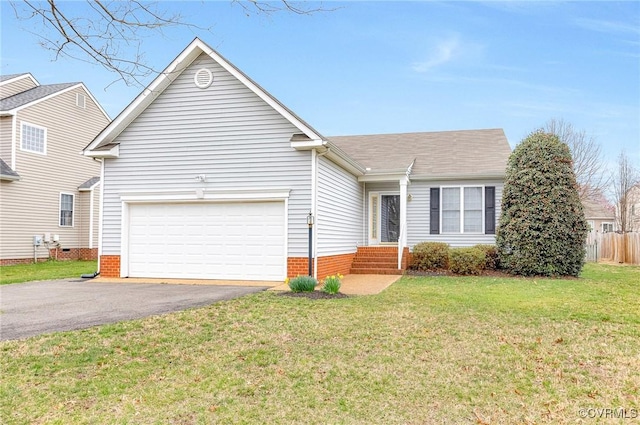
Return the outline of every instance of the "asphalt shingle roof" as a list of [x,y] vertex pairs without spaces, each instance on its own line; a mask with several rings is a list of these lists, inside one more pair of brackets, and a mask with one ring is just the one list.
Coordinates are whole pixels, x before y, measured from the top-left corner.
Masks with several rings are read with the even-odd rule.
[[0,159],[0,176],[5,177],[12,178],[16,179],[20,177],[8,164],[6,164],[4,160]]
[[18,74],[12,74],[4,75],[0,75],[0,83],[6,81],[10,80],[17,77],[24,75],[28,75],[28,73],[20,73]]
[[58,84],[42,85],[17,94],[0,100],[0,111],[8,111],[40,99],[80,83],[75,82],[73,83],[62,83]]
[[81,184],[78,188],[79,189],[89,189],[93,186],[100,181],[100,177],[92,177],[92,178]]
[[499,176],[504,175],[511,149],[502,129],[487,129],[485,130],[471,130],[370,135],[328,137],[327,139],[363,166],[369,168],[368,173],[404,172],[415,161],[412,171],[412,177],[460,177]]

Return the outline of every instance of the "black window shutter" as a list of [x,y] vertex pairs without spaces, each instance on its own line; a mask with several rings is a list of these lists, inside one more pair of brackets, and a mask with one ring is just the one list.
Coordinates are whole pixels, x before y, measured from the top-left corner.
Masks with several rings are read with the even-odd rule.
[[439,203],[440,195],[440,187],[430,188],[430,234],[439,234],[439,223],[440,201]]
[[495,204],[495,187],[487,186],[485,189],[485,234],[496,234],[496,228],[495,221],[496,217]]

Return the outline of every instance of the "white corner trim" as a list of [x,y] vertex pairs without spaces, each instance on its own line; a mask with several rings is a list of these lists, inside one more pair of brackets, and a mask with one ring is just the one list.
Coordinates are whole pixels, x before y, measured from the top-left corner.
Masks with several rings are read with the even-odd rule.
[[18,140],[17,139],[17,115],[13,114],[12,116],[11,143],[11,169],[15,171],[16,169],[16,153]]

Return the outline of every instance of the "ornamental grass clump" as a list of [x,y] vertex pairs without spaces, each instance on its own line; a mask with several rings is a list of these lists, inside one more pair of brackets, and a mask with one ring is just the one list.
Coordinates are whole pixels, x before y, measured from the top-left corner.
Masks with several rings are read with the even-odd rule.
[[324,281],[323,288],[322,286],[322,291],[328,294],[334,295],[338,293],[341,286],[341,279],[345,276],[338,274],[337,275],[327,276]]
[[318,283],[316,279],[310,276],[297,276],[289,281],[288,284],[292,292],[313,292]]

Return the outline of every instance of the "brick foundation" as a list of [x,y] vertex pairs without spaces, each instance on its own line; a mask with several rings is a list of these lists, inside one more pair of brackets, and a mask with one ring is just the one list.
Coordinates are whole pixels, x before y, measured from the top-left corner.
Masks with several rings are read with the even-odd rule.
[[351,253],[349,254],[345,254],[321,257],[318,258],[318,272],[317,276],[320,281],[329,276],[339,274],[346,275],[350,273],[350,269],[356,253]]
[[308,264],[308,257],[287,257],[287,277],[292,278],[298,276],[307,276],[309,271]]
[[[35,259],[31,258],[21,258],[19,259],[0,259],[0,266],[7,266],[33,263]],[[37,262],[43,262],[48,260],[48,258],[44,257],[39,257]]]
[[98,257],[98,252],[97,248],[92,249],[86,248],[72,248],[67,251],[60,248],[55,248],[50,250],[51,259],[52,258],[63,261],[66,260],[96,260]]
[[[96,248],[91,249],[87,248],[72,248],[68,251],[64,251],[60,248],[52,248],[50,251],[50,258],[60,261],[79,260],[96,260],[98,257],[98,249]],[[33,257],[28,258],[8,259],[0,259],[0,266],[4,266],[33,263]],[[41,251],[37,261],[42,262],[47,261],[49,258],[45,256],[43,258]]]
[[120,255],[101,255],[100,258],[100,275],[103,277],[120,277]]

